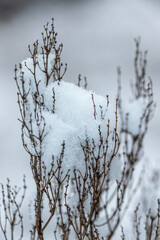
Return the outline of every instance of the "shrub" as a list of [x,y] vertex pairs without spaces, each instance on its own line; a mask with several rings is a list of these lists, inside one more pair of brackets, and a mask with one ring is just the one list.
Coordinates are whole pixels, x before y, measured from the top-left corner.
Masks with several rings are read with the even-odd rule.
[[[63,81],[63,77],[67,69],[67,65],[61,62],[62,44],[57,46],[55,27],[53,18],[50,26],[48,22],[42,34],[42,45],[37,41],[29,48],[30,57],[20,64],[19,68],[15,67],[15,80],[17,87],[17,93],[22,135],[22,143],[29,156],[30,165],[36,188],[34,211],[35,218],[30,233],[30,239],[47,239],[47,229],[49,224],[53,226],[53,239],[114,239],[115,233],[125,215],[131,200],[128,196],[133,196],[138,186],[134,186],[133,181],[137,164],[142,158],[143,142],[154,111],[154,105],[151,79],[146,79],[146,52],[142,53],[140,49],[140,39],[135,39],[136,49],[134,62],[135,74],[135,80],[131,87],[133,95],[131,103],[126,103],[121,95],[121,71],[118,67],[118,91],[116,103],[111,105],[108,94],[105,98],[87,90],[87,81],[84,77],[84,86],[82,86],[83,81],[80,74],[77,85]],[[23,218],[20,209],[25,195],[26,185],[24,179],[24,190],[20,202],[17,202],[16,197],[19,193],[16,189],[12,189],[8,181],[7,188],[7,196],[2,184],[2,201],[4,220],[0,220],[1,229],[5,239],[14,239],[14,229],[20,224],[21,231],[19,239],[23,239]],[[159,206],[157,216],[149,224],[150,212],[147,216],[146,227],[146,239],[150,239],[155,233],[155,240],[159,235]],[[136,239],[139,239],[140,233],[139,228],[138,207],[135,211],[135,218],[134,222]],[[11,225],[11,238],[8,235],[7,224]],[[153,230],[153,223],[158,219],[157,228]],[[142,178],[141,174],[137,183],[140,184]],[[126,239],[122,228],[122,239]]]

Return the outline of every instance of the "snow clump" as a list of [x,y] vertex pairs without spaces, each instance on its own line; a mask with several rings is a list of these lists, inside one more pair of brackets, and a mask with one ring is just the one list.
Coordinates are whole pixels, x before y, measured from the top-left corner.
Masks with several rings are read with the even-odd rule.
[[[63,161],[63,168],[64,170],[76,168],[83,172],[85,168],[84,154],[82,149],[82,145],[85,145],[86,139],[92,144],[93,139],[98,149],[100,141],[99,130],[99,125],[101,131],[104,143],[107,137],[108,127],[108,120],[110,121],[109,126],[108,150],[107,154],[107,161],[113,152],[114,146],[114,142],[113,138],[116,121],[115,113],[116,107],[115,105],[107,104],[107,98],[82,88],[72,83],[61,81],[60,83],[52,81],[46,86],[46,78],[45,74],[42,70],[43,66],[43,59],[41,54],[37,56],[39,64],[36,67],[35,76],[38,83],[39,95],[43,100],[45,105],[42,109],[42,113],[45,123],[45,129],[46,135],[43,141],[42,148],[43,156],[42,154],[42,159],[48,166],[52,160],[53,155],[55,159],[59,157],[62,150],[62,143],[65,142],[65,147]],[[27,101],[26,121],[29,123],[30,118],[30,114],[34,115],[34,104],[33,97],[36,92],[36,86],[34,77],[32,73],[34,71],[33,66],[33,60],[29,58],[22,62],[21,68],[23,73],[24,85],[25,91],[28,92]],[[120,173],[121,163],[119,158],[115,158],[112,163],[111,174],[111,178],[117,178],[117,174]],[[54,62],[54,55],[49,56],[48,72],[50,73]],[[33,131],[35,135],[38,133],[37,124],[32,118]],[[30,151],[34,151],[31,146],[28,141],[28,146],[30,147]],[[54,98],[55,100],[53,105]],[[19,77],[20,79],[20,72]]]

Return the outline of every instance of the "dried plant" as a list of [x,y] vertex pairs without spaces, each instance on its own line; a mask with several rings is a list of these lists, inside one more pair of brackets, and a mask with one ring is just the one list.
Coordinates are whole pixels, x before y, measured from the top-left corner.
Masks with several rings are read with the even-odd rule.
[[[61,151],[58,157],[52,156],[49,168],[43,158],[45,151],[44,142],[48,133],[44,111],[52,112],[54,115],[56,111],[56,96],[54,87],[52,90],[52,109],[49,109],[46,98],[40,88],[41,80],[37,74],[37,68],[41,73],[45,80],[45,88],[52,82],[57,82],[59,86],[68,67],[61,62],[62,44],[57,47],[57,34],[54,28],[54,22],[53,18],[50,26],[48,22],[42,34],[42,47],[37,40],[33,45],[33,50],[29,45],[29,50],[32,62],[32,68],[25,61],[25,67],[30,73],[35,83],[31,82],[30,78],[26,79],[23,66],[20,63],[19,68],[15,67],[15,79],[17,87],[18,104],[20,112],[21,131],[22,143],[30,158],[30,165],[36,187],[35,210],[35,219],[31,230],[30,231],[32,240],[37,239],[41,240],[45,239],[48,225],[51,224],[55,226],[54,233],[54,239],[61,239],[65,240],[72,239],[89,239],[87,240],[113,239],[116,231],[125,215],[131,200],[129,196],[133,196],[137,189],[137,185],[133,185],[134,173],[137,163],[142,157],[143,141],[147,131],[149,122],[152,117],[154,109],[154,105],[151,79],[146,80],[146,51],[143,56],[140,51],[140,40],[135,40],[136,44],[136,51],[134,64],[135,68],[135,81],[132,85],[133,95],[133,101],[137,101],[142,98],[146,103],[139,120],[138,132],[132,132],[129,127],[129,113],[124,112],[123,101],[121,94],[121,72],[118,68],[118,97],[116,101],[114,123],[106,122],[106,135],[104,136],[102,132],[102,126],[98,124],[98,144],[95,139],[90,139],[86,136],[85,142],[80,143],[81,149],[83,153],[83,159],[84,170],[76,168],[65,170],[63,164],[66,142],[62,143]],[[13,227],[15,223],[9,219],[7,213],[6,198],[2,187],[3,204],[5,215],[5,226],[0,221],[2,231],[6,240],[6,225],[8,220]],[[114,160],[122,163],[120,178],[115,179],[111,179],[111,172]],[[22,216],[19,211],[21,204],[19,206],[14,199],[13,202],[18,210],[13,214],[18,214],[21,226],[21,240],[23,235],[23,229]],[[105,121],[105,112],[109,105],[109,97],[107,94],[106,101],[106,110],[100,105],[100,115],[101,121]],[[94,120],[97,121],[98,111],[97,106],[93,94],[91,94]],[[141,220],[137,218],[138,208],[135,212],[135,227],[137,235],[136,239],[140,239],[139,225]],[[148,226],[152,227],[152,224],[149,225],[148,220],[150,215],[147,215],[146,228],[146,234],[153,234]],[[82,78],[79,74],[77,87],[81,87]],[[156,231],[157,235],[159,231],[159,209],[158,211],[158,221]],[[84,77],[84,89],[87,89],[87,79]],[[122,227],[122,233],[121,238],[125,240],[125,235]],[[140,175],[138,185],[142,178]],[[50,61],[52,56],[55,61]],[[110,144],[112,147],[110,151]],[[22,197],[23,200],[25,192]],[[145,238],[148,240],[152,238]]]
[[[144,226],[144,230],[143,227],[141,226],[142,224],[142,218],[139,213],[140,209],[140,204],[138,204],[134,212],[133,223],[133,231],[134,239],[137,240],[145,239],[146,240],[159,240],[160,238],[160,199],[157,200],[158,204],[157,212],[154,216],[152,213],[151,208],[146,215],[146,218]],[[122,227],[122,234],[121,238],[122,240],[126,239],[125,236],[125,234]]]
[[[11,187],[9,178],[8,180],[7,178],[7,183],[5,187],[2,183],[1,186],[1,190],[2,196],[0,208],[0,227],[2,231],[5,240],[7,240],[12,239],[10,240],[18,239],[20,240],[23,238],[23,231],[24,233],[23,224],[23,216],[21,212],[21,208],[25,197],[26,191],[26,185],[25,176],[23,179],[23,191],[21,194],[20,191],[21,189],[16,186],[15,187]],[[17,234],[15,238],[15,232],[18,228],[19,232],[19,234],[18,238],[17,238]],[[3,215],[3,220],[2,218]]]

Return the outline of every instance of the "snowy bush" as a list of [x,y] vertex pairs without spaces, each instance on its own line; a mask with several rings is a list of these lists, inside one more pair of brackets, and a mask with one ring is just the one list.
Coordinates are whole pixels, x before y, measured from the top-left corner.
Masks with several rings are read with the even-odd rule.
[[[126,196],[133,195],[137,187],[133,184],[135,167],[142,157],[143,149],[143,143],[148,127],[149,122],[153,115],[154,107],[151,79],[146,80],[146,51],[143,55],[140,51],[140,41],[136,39],[136,51],[134,63],[135,69],[135,81],[132,85],[133,97],[130,103],[126,102],[121,95],[121,72],[118,68],[118,96],[115,103],[110,103],[109,96],[103,97],[87,89],[87,82],[84,78],[84,87],[80,87],[83,83],[80,75],[77,84],[62,81],[68,67],[61,62],[62,44],[57,47],[56,36],[53,19],[51,25],[46,25],[42,34],[42,47],[37,40],[33,45],[32,49],[29,45],[30,58],[23,61],[15,71],[15,79],[18,91],[17,93],[22,133],[22,143],[30,158],[30,164],[36,188],[35,199],[35,219],[32,226],[30,239],[49,239],[48,226],[52,224],[52,239],[113,239],[129,206],[130,200]],[[0,221],[0,225],[5,239],[10,239],[7,234],[7,222],[12,226],[11,231],[12,240],[14,237],[14,230],[16,226],[16,222],[10,221],[6,197],[10,200],[10,195],[5,196],[5,191],[2,187],[4,221]],[[19,205],[14,197],[11,201],[14,206],[13,215],[21,228],[19,240],[23,238],[23,218],[20,210],[25,194],[25,190]],[[155,232],[148,223],[146,229],[151,237],[145,239],[151,239],[153,230],[157,238],[159,233],[158,224]],[[134,222],[137,239],[139,239],[139,223],[136,217]],[[122,239],[126,239],[122,227]],[[14,188],[12,195],[18,194]],[[138,183],[142,180],[140,175]],[[137,217],[137,209],[134,216]],[[24,190],[27,188],[24,183]],[[155,219],[159,219],[159,214]]]

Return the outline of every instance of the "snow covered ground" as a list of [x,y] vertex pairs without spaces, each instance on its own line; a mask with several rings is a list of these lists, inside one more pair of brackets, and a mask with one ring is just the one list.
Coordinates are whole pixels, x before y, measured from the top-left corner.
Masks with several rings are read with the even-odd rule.
[[140,36],[142,40],[142,49],[148,49],[148,73],[153,79],[155,98],[157,105],[156,111],[145,141],[146,155],[149,159],[150,165],[154,165],[158,166],[160,162],[159,152],[160,132],[159,122],[160,116],[160,97],[159,93],[160,87],[160,50],[159,46],[160,40],[160,6],[158,1],[140,0],[107,0],[91,1],[86,1],[67,4],[61,3],[57,4],[46,3],[36,4],[20,12],[7,22],[0,23],[0,107],[1,111],[0,118],[0,182],[5,182],[6,177],[10,177],[15,183],[19,184],[23,174],[27,174],[27,181],[29,186],[32,182],[28,158],[21,145],[20,125],[17,119],[19,115],[18,110],[16,92],[16,88],[14,80],[14,64],[20,62],[28,56],[27,44],[31,44],[39,37],[42,30],[42,26],[53,17],[55,18],[55,24],[59,41],[64,43],[63,60],[68,63],[68,70],[65,77],[65,81],[76,82],[79,72],[83,76],[87,76],[89,85],[88,88],[95,92],[104,96],[109,93],[112,102],[117,90],[117,81],[116,70],[117,66],[121,66],[122,72],[123,93],[130,97],[131,93],[128,91],[130,80],[134,79],[133,62],[135,45],[133,39]]

